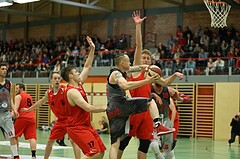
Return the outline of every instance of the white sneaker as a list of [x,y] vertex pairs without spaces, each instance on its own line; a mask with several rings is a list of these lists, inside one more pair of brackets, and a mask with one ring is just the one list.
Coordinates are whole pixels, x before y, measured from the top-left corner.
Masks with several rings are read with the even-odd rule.
[[36,157],[32,157],[32,159],[36,159]]

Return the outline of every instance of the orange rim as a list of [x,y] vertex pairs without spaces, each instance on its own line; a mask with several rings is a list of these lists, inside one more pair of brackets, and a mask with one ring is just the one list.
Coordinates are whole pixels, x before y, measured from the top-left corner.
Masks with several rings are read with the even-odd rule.
[[228,4],[225,2],[219,1],[215,1],[209,0],[206,2],[210,3],[221,4]]

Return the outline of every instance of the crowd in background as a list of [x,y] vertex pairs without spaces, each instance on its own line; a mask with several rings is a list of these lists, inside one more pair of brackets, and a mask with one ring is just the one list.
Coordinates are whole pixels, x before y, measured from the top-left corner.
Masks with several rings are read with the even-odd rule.
[[[158,65],[166,76],[178,71],[188,75],[201,74],[225,74],[230,66],[233,74],[240,74],[240,33],[232,26],[226,28],[220,29],[216,32],[212,31],[207,27],[203,28],[200,24],[197,29],[192,30],[187,26],[184,27],[178,26],[175,35],[170,36],[166,44],[160,43],[156,46],[156,48],[152,53],[153,64]],[[73,36],[59,37],[54,41],[49,40],[21,39],[17,39],[14,41],[0,41],[0,61],[7,62],[9,65],[9,72],[15,73],[24,72],[35,72],[48,73],[50,71],[58,71],[67,64],[72,64],[78,67],[82,67],[88,55],[89,46],[86,41],[86,35],[82,35],[79,37],[72,35]],[[94,65],[95,67],[100,66],[114,66],[114,61],[113,59],[116,53],[120,51],[127,53],[132,61],[133,58],[135,46],[130,44],[135,42],[130,40],[130,35],[123,34],[119,36],[109,37],[108,36],[106,41],[102,41],[97,35],[89,35],[91,36],[96,47]]]

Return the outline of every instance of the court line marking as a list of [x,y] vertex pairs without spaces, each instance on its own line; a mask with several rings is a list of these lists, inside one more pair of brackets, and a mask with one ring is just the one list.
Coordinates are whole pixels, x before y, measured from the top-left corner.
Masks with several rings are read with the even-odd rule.
[[[53,150],[66,149],[70,149],[73,147],[65,146],[57,146],[53,145],[53,149],[52,147]],[[27,142],[19,142],[19,147],[22,148],[30,148],[30,144]],[[45,150],[46,144],[37,144],[37,150]],[[0,145],[5,146],[10,146],[10,142],[8,141],[0,141]]]

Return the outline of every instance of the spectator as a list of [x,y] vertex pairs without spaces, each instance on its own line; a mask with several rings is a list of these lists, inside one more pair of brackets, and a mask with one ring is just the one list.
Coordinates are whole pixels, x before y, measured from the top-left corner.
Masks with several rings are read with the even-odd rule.
[[231,68],[235,67],[235,56],[234,49],[232,48],[230,48],[230,50],[227,55],[228,59],[228,67],[233,67]]
[[212,59],[213,58],[209,58],[208,60],[207,67],[205,71],[206,72],[208,72],[210,74],[214,74],[214,63]]
[[50,61],[50,60],[46,53],[43,54],[42,62],[45,63],[49,63]]
[[151,56],[151,58],[157,61],[160,59],[160,55],[161,56],[158,48],[156,48],[155,51]]
[[228,42],[227,44],[225,40],[223,40],[221,46],[222,53],[224,57],[226,57],[229,45],[228,46]]
[[62,64],[61,60],[57,60],[56,64],[54,66],[53,72],[60,72],[61,68],[62,68]]
[[98,134],[105,134],[109,133],[109,128],[106,117],[104,116],[102,116],[100,121],[99,122],[100,129],[97,129]]
[[197,58],[199,53],[200,53],[201,49],[200,45],[198,44],[200,43],[196,43],[196,45],[193,51],[193,57],[196,58]]
[[[231,133],[231,137],[228,141],[230,147],[231,145],[231,144],[235,142],[235,140],[236,136],[240,136],[240,112],[236,114],[232,120],[230,124],[231,128],[232,126]],[[240,147],[240,143],[239,141],[239,145]]]
[[182,71],[184,67],[182,61],[181,61],[178,59],[176,59],[174,64],[173,65],[173,73],[178,72],[182,73]]
[[217,57],[216,61],[214,63],[214,72],[215,70],[216,74],[219,74],[219,72],[222,74],[224,74],[224,67],[225,69],[224,65],[225,67],[225,62],[219,57]]
[[175,42],[173,38],[173,35],[170,35],[170,37],[167,42],[167,47],[168,51],[171,45],[172,47],[173,43],[175,43]]
[[207,64],[208,53],[206,52],[205,51],[203,48],[201,48],[200,53],[198,55],[197,67],[203,68],[203,66],[205,70],[205,67]]
[[240,74],[240,57],[237,57],[236,60],[236,66],[234,72],[236,74]]
[[168,76],[172,75],[173,71],[173,61],[169,60],[167,60],[166,62],[165,60],[164,69],[162,71],[164,76]]
[[189,57],[187,62],[185,63],[185,67],[184,72],[187,76],[190,75],[194,75],[196,70],[196,63],[197,62],[193,61],[192,57]]

